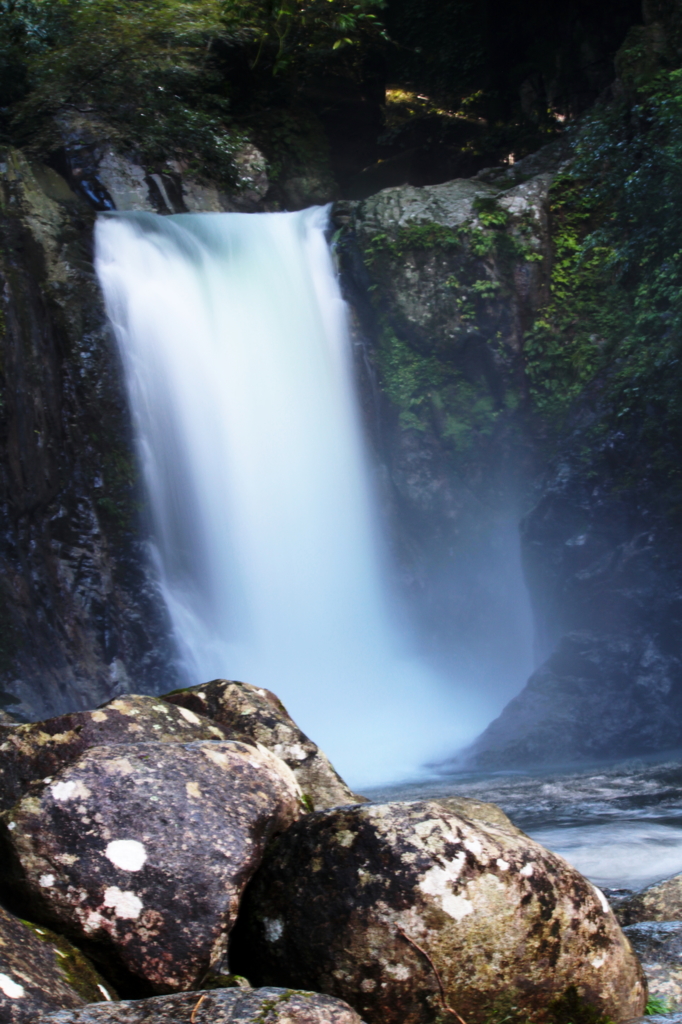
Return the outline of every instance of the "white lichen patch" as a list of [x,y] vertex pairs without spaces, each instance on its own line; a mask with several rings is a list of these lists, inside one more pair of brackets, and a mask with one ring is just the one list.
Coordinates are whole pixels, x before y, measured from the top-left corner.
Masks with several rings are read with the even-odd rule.
[[590,961],[591,965],[595,968],[601,968],[605,962],[605,957],[597,957]]
[[51,787],[51,792],[54,799],[60,802],[66,802],[76,799],[88,799],[91,795],[91,791],[79,780],[71,780],[64,782],[59,782]]
[[0,973],[0,989],[8,998],[15,999],[24,997],[25,991],[22,985],[14,981],[11,977],[4,973]]
[[531,877],[534,872],[534,866],[533,862],[529,862],[520,869],[520,874],[525,877]]
[[385,963],[384,968],[385,972],[399,981],[406,981],[411,975],[410,970],[403,964],[391,964]]
[[55,878],[54,874],[47,873],[39,876],[39,883],[40,887],[45,888],[49,888],[54,886],[55,882]]
[[191,781],[186,783],[185,789],[188,796],[193,799],[201,799],[202,795],[198,783],[195,781]]
[[500,870],[505,871],[509,869],[510,863],[502,858],[496,858],[496,864]]
[[92,721],[100,723],[108,720],[108,716],[104,712],[100,711],[94,711],[91,715]]
[[115,775],[117,774],[125,776],[132,774],[135,769],[127,757],[118,757],[104,763],[104,769],[108,775]]
[[611,908],[602,891],[598,887],[592,886],[600,902],[602,908],[605,913],[609,913]]
[[142,869],[147,859],[147,853],[143,844],[136,840],[123,839],[109,842],[105,850],[105,856],[119,869],[130,872],[136,872]]
[[472,902],[452,891],[452,885],[458,878],[464,863],[464,854],[462,853],[444,866],[435,865],[427,871],[419,883],[419,887],[424,894],[435,898],[445,912],[454,919],[458,921],[472,912],[474,908]]
[[351,847],[355,839],[355,834],[348,830],[342,830],[337,833],[335,838],[339,845],[345,848]]
[[279,940],[283,934],[284,926],[282,920],[276,919],[264,918],[263,922],[265,931],[265,935],[268,942],[275,942]]
[[135,920],[140,916],[144,905],[138,895],[130,891],[122,891],[116,886],[106,888],[104,895],[104,906],[113,910],[116,917],[120,919]]
[[464,840],[463,844],[466,850],[479,857],[483,850],[483,846],[479,840],[475,838],[470,838],[465,840]]
[[363,980],[360,984],[360,990],[366,993],[373,992],[377,984],[376,980],[369,978]]
[[178,710],[181,716],[189,723],[195,725],[201,725],[201,719],[193,712],[183,707],[178,707]]

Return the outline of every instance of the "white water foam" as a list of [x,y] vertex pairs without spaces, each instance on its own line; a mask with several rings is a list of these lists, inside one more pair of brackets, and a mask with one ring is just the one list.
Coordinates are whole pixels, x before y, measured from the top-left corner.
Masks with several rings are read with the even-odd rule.
[[398,634],[383,586],[382,556],[353,383],[346,315],[325,238],[326,210],[316,209],[290,214],[104,215],[96,224],[97,270],[122,356],[153,522],[161,578],[186,680],[194,685],[219,676],[240,679],[275,690],[304,729],[322,746],[345,777],[356,786],[398,779],[471,740],[490,718],[488,706],[461,681],[439,679],[415,657]]

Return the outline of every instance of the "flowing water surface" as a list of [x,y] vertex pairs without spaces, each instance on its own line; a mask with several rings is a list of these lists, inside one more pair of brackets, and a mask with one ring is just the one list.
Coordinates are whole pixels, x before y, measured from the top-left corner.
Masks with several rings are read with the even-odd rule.
[[599,887],[636,889],[682,871],[682,759],[678,756],[654,763],[638,760],[572,771],[502,774],[440,776],[416,783],[371,789],[365,792],[374,800],[416,800],[458,795],[498,804],[518,826],[543,845],[561,855]]

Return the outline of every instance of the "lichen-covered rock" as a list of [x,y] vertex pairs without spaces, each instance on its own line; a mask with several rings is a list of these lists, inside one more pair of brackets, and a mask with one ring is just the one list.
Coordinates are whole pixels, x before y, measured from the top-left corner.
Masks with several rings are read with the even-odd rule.
[[237,681],[218,679],[204,685],[176,691],[163,698],[176,705],[211,719],[220,725],[231,738],[258,743],[270,749],[292,769],[309,808],[318,810],[349,803],[356,803],[365,799],[353,794],[336,772],[324,753],[299,728],[289,715],[279,698],[269,690]]
[[54,924],[75,939],[86,940],[93,956],[124,977],[140,978],[158,992],[190,988],[221,960],[243,889],[257,867],[268,838],[294,821],[300,812],[300,793],[289,768],[269,751],[240,743],[215,741],[186,744],[136,744],[93,747],[0,818],[0,842],[7,865],[4,881],[7,895],[38,920]]
[[682,873],[651,885],[634,894],[618,904],[617,915],[622,924],[629,925],[640,922],[653,921],[659,922],[682,921]]
[[0,1024],[34,1024],[42,1013],[61,1008],[74,1008],[93,1001],[116,999],[115,993],[96,972],[87,959],[65,939],[44,928],[24,922],[0,908]]
[[40,1024],[361,1024],[359,1017],[349,1006],[339,1000],[321,994],[276,988],[263,988],[246,992],[232,989],[197,991],[115,1004],[90,1006],[75,1011],[50,1014],[42,1018]]
[[448,811],[475,823],[481,824],[484,828],[489,825],[523,836],[525,835],[496,804],[464,797],[452,796],[435,798],[435,802]]
[[648,921],[627,926],[624,930],[631,944],[641,961],[648,985],[649,996],[661,1001],[671,1011],[682,1011],[682,921],[677,921]]
[[0,810],[8,809],[28,791],[31,783],[53,775],[78,758],[85,750],[94,746],[136,742],[185,742],[203,740],[223,740],[228,738],[220,727],[184,708],[173,708],[161,699],[140,695],[132,695],[114,700],[94,711],[72,713],[35,723],[11,726],[0,723]]
[[484,828],[429,801],[341,808],[306,816],[272,844],[245,897],[231,946],[231,965],[257,984],[283,984],[313,988],[345,999],[371,1024],[428,1024],[445,1011],[438,984],[442,982],[446,1002],[470,1024],[480,1024],[514,1005],[525,1020],[547,1020],[549,1004],[575,986],[580,998],[617,1022],[643,1012],[647,992],[641,969],[603,895],[562,859],[526,837],[489,825]]

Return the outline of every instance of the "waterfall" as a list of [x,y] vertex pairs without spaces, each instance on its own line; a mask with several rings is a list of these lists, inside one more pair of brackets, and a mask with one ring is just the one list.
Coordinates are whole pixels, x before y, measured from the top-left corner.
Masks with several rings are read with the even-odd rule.
[[354,390],[346,315],[325,237],[327,211],[317,208],[297,213],[257,214],[186,214],[164,217],[145,213],[103,214],[96,227],[96,267],[122,358],[152,520],[161,584],[187,685],[222,677],[241,679],[275,691],[304,730],[324,749],[347,780],[356,786],[392,781],[416,772],[425,761],[445,755],[472,738],[487,722],[463,684],[439,678],[412,654],[393,618],[390,596],[385,592],[382,547]]

